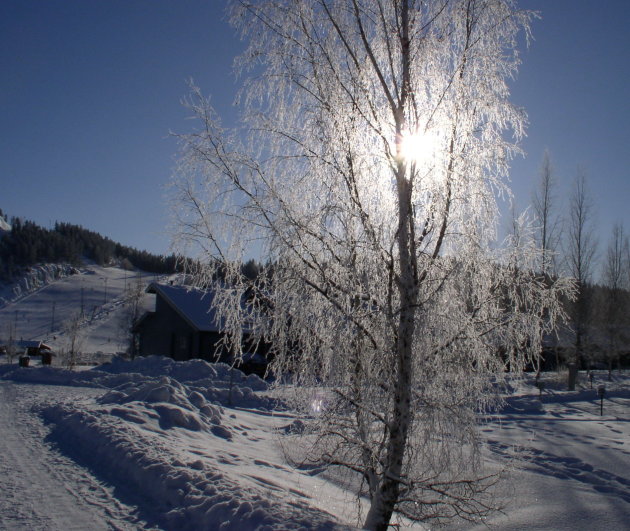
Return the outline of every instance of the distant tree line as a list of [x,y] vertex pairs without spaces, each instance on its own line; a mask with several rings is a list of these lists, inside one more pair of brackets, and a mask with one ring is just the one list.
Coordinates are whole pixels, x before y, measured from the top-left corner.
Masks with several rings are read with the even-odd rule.
[[[46,229],[33,222],[14,217],[10,220],[11,230],[0,235],[0,279],[9,280],[25,268],[40,263],[67,263],[79,266],[84,258],[91,260],[100,265],[119,263],[124,266],[158,274],[169,274],[184,271],[184,263],[173,254],[167,256],[157,255],[120,244],[95,232],[74,224],[57,222],[53,229]],[[6,221],[6,217],[0,209],[0,214]]]
[[563,363],[574,363],[580,369],[605,365],[610,371],[614,367],[630,366],[630,239],[621,221],[613,225],[608,242],[599,242],[596,220],[596,205],[589,187],[585,170],[579,166],[566,200],[563,202],[558,187],[559,181],[555,173],[549,152],[545,150],[540,171],[539,180],[533,194],[533,203],[537,229],[536,240],[543,253],[538,268],[543,275],[552,277],[559,274],[564,274],[574,278],[576,290],[574,300],[564,300],[564,308],[568,317],[567,330],[564,339],[564,359],[556,358],[556,365]]

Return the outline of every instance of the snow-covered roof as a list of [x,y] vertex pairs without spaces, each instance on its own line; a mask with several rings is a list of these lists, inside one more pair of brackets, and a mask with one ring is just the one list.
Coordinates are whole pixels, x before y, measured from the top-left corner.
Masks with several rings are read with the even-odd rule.
[[33,348],[31,349],[51,350],[51,347],[45,344],[41,341],[35,340],[21,340],[17,342],[18,348],[22,349]]
[[221,323],[212,304],[214,296],[213,292],[179,285],[168,285],[156,283],[151,283],[147,289],[147,293],[153,293],[160,296],[186,321],[194,328],[199,331],[208,332],[217,332],[221,330]]

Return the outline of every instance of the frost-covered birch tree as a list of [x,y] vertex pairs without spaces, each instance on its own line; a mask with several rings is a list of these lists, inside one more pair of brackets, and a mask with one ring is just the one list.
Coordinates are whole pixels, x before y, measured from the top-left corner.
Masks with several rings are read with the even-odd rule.
[[81,332],[81,327],[83,319],[80,312],[76,312],[65,321],[62,326],[65,337],[65,350],[64,354],[65,360],[65,364],[68,369],[74,369],[77,364],[84,338]]
[[143,299],[145,294],[146,283],[138,272],[134,279],[129,282],[125,289],[124,298],[124,310],[121,315],[120,324],[120,337],[121,347],[127,351],[133,360],[138,353],[138,337],[134,329],[138,322],[141,316]]
[[[538,228],[536,232],[536,242],[541,251],[540,262],[536,268],[543,277],[557,275],[557,254],[560,237],[561,222],[557,211],[556,188],[557,183],[553,168],[549,151],[545,149],[541,166],[539,181],[532,198],[533,211],[537,219]],[[555,352],[556,369],[560,369],[560,360],[559,351],[556,347]],[[536,367],[540,370],[540,364]]]
[[[304,462],[337,466],[356,473],[358,493],[370,499],[363,526],[368,529],[386,529],[395,512],[414,520],[445,519],[457,516],[473,519],[487,514],[495,505],[488,490],[498,478],[482,469],[476,419],[496,402],[498,386],[507,369],[518,371],[540,348],[540,327],[551,327],[558,314],[557,293],[567,287],[561,281],[549,288],[532,273],[539,256],[530,237],[502,246],[496,243],[497,194],[510,194],[504,180],[524,127],[524,114],[510,102],[507,81],[517,72],[517,35],[528,35],[530,13],[518,10],[513,0],[244,0],[231,2],[231,19],[250,46],[238,62],[246,75],[238,103],[244,114],[242,131],[224,131],[208,99],[195,87],[186,103],[201,127],[181,139],[182,150],[173,187],[176,239],[185,255],[196,251],[201,267],[195,271],[197,281],[217,290],[215,301],[224,316],[231,348],[239,352],[243,322],[273,347],[275,373],[291,379],[298,403],[305,408]],[[240,264],[253,252],[269,265],[253,282],[242,275]],[[315,400],[309,390],[319,389]]]

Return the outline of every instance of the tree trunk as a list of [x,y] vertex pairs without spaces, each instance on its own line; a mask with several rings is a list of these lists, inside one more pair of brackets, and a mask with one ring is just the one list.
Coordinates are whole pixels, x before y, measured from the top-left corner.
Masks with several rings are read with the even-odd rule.
[[385,458],[385,464],[380,485],[372,497],[371,504],[364,526],[365,529],[378,531],[387,529],[396,505],[399,495],[401,475],[411,421],[412,367],[413,341],[415,329],[415,310],[418,298],[414,241],[410,227],[412,222],[411,201],[411,184],[405,179],[403,163],[398,170],[399,215],[398,240],[400,267],[400,276],[399,289],[401,310],[398,322],[398,329],[395,356],[396,368],[395,390],[392,420],[389,426],[389,437]]

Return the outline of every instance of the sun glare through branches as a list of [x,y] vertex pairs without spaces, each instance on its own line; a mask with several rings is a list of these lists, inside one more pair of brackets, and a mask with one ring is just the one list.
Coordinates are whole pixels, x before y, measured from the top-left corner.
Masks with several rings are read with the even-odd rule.
[[424,167],[430,167],[434,165],[441,148],[440,136],[434,131],[420,131],[412,132],[408,131],[401,134],[400,147],[400,156],[406,161],[415,164],[417,168]]

